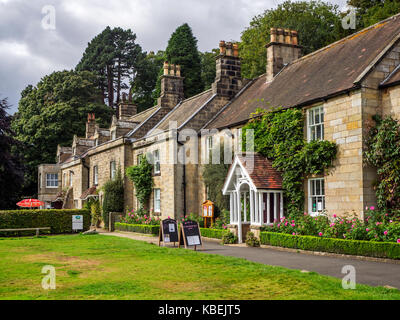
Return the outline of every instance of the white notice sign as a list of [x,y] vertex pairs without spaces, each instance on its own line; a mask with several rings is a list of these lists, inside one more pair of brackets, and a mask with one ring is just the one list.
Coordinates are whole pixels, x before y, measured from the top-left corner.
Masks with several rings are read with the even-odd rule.
[[72,217],[72,227],[73,231],[83,230],[83,216],[81,215],[75,215],[73,216]]
[[188,236],[187,239],[187,243],[188,241],[187,245],[190,246],[200,245],[201,244],[200,241],[199,236]]
[[175,224],[169,224],[169,231],[170,233],[174,233],[175,231]]

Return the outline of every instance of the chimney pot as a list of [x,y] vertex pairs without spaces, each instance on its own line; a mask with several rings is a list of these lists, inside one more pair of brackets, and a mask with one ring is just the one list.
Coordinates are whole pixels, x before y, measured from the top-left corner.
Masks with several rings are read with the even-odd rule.
[[225,41],[221,40],[219,46],[220,50],[220,54],[225,54],[226,49],[226,45]]
[[277,29],[275,28],[271,28],[270,31],[270,42],[277,42]]
[[170,70],[170,74],[171,76],[175,76],[175,66],[176,65],[172,64],[169,66],[171,67]]
[[233,42],[227,42],[226,45],[226,55],[229,56],[233,56],[232,43]]
[[169,66],[169,65],[167,61],[165,61],[164,64],[163,69],[164,67],[164,75],[168,75],[169,71],[168,72]]
[[181,77],[181,66],[180,65],[176,65],[176,75],[177,77]]
[[291,35],[291,31],[289,29],[285,29],[284,31],[285,41],[286,44],[292,44]]
[[239,47],[238,43],[234,43],[236,44],[233,44],[233,53],[234,57],[238,57],[239,55]]
[[278,28],[277,31],[277,37],[278,41],[276,42],[283,43],[284,43],[284,30],[282,28]]
[[291,33],[292,42],[290,42],[294,45],[298,45],[298,32],[294,30],[292,30]]

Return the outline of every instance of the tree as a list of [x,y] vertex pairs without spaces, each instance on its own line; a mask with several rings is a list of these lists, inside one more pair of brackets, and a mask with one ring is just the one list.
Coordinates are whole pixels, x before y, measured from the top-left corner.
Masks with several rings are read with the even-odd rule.
[[23,149],[21,144],[13,138],[14,134],[11,128],[11,123],[12,117],[5,112],[9,107],[6,99],[0,99],[0,209],[15,209],[21,193],[21,189],[23,182],[24,175],[22,161],[19,151]]
[[162,68],[164,60],[164,51],[159,51],[155,55],[153,51],[148,54],[144,54],[141,61],[137,65],[137,74],[135,80],[131,84],[132,91],[131,91],[133,103],[135,103],[138,107],[138,113],[154,106],[154,100],[153,93],[155,89],[160,68]]
[[34,87],[30,85],[22,91],[18,111],[15,115],[12,124],[16,139],[24,143],[24,162],[27,167],[25,178],[25,193],[30,194],[35,194],[37,190],[37,165],[44,163],[55,163],[57,144],[64,146],[71,145],[74,134],[85,136],[85,125],[88,113],[95,113],[98,123],[102,125],[107,125],[112,115],[112,110],[102,103],[101,93],[97,86],[97,78],[93,73],[86,71],[81,72],[73,71],[59,71],[46,76]]
[[349,0],[347,4],[356,8],[357,22],[357,28],[362,29],[385,19],[400,12],[400,1],[396,0]]
[[143,53],[140,45],[136,44],[136,35],[130,29],[124,30],[121,28],[113,28],[107,27],[104,31],[95,37],[88,45],[81,60],[75,69],[82,72],[83,70],[95,72],[98,77],[98,85],[103,94],[103,103],[107,98],[109,107],[115,107],[120,102],[122,90],[130,89],[126,83],[127,81],[133,83],[137,75],[138,63],[143,60]]
[[116,177],[112,180],[107,181],[102,188],[104,195],[102,208],[103,212],[103,219],[106,229],[109,224],[109,213],[114,212],[123,212],[124,208],[124,187],[122,175],[120,168],[117,171]]
[[303,53],[307,54],[327,45],[341,38],[350,32],[343,29],[341,25],[341,19],[338,6],[319,1],[306,1],[296,2],[286,1],[274,9],[267,10],[262,14],[254,17],[249,26],[242,34],[240,46],[240,55],[243,60],[242,67],[242,76],[249,78],[253,78],[265,73],[266,67],[266,54],[265,45],[270,41],[270,28],[274,27],[279,28],[286,28],[298,31],[299,35],[299,42],[303,47]]
[[204,90],[206,90],[210,89],[212,84],[215,80],[216,74],[216,58],[219,54],[219,49],[213,49],[211,50],[213,51],[209,52],[200,53],[201,59],[201,65],[202,73],[201,71],[202,80],[204,84]]
[[[192,30],[189,25],[186,23],[176,29],[170,38],[165,53],[165,58],[170,64],[181,65],[182,76],[185,77],[184,82],[184,89],[185,97],[188,98],[197,94],[203,91],[204,87],[201,75],[201,61],[197,46],[197,40],[194,36]],[[154,96],[155,98],[159,97],[161,89],[161,79],[159,78]],[[163,71],[162,67],[158,75],[161,76]]]

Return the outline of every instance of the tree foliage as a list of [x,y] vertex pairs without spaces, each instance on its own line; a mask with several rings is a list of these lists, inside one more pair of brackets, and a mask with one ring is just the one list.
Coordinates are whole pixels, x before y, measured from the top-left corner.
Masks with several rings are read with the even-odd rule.
[[357,29],[362,29],[385,19],[393,15],[400,13],[400,1],[396,0],[349,0],[348,5],[356,8],[357,24]]
[[24,143],[24,161],[27,166],[25,192],[29,194],[35,194],[37,190],[37,165],[44,163],[54,163],[58,144],[64,146],[71,145],[74,134],[85,136],[85,125],[88,113],[95,113],[100,124],[106,125],[112,114],[112,110],[101,102],[101,94],[96,85],[97,77],[90,72],[59,71],[46,76],[34,87],[30,85],[22,92],[18,110],[14,117],[12,124],[16,139]]
[[243,145],[246,146],[246,130],[254,130],[254,146],[256,151],[272,161],[274,167],[282,174],[285,202],[286,212],[290,215],[302,213],[304,209],[304,193],[303,189],[304,181],[307,176],[325,174],[332,166],[337,154],[337,148],[336,144],[328,141],[315,141],[307,143],[304,138],[304,115],[302,111],[297,109],[278,110],[271,112],[260,109],[254,114],[254,118],[243,128]]
[[121,100],[122,90],[129,89],[127,83],[133,83],[137,75],[139,66],[145,59],[145,55],[142,51],[142,48],[136,42],[136,35],[130,29],[114,28],[106,27],[105,30],[95,37],[88,45],[79,64],[77,65],[76,70],[81,71],[92,71],[97,75],[99,88],[102,92],[103,104],[107,98],[109,107],[115,107]]
[[114,212],[122,213],[124,209],[124,187],[122,175],[120,168],[119,168],[116,175],[114,179],[106,182],[102,188],[104,193],[102,209],[103,213],[103,220],[106,227],[108,227],[109,223],[109,213]]
[[126,174],[129,179],[133,182],[135,189],[135,194],[139,202],[142,209],[146,209],[148,204],[149,199],[152,192],[153,184],[153,180],[152,175],[153,167],[148,161],[146,157],[142,157],[139,165],[135,166],[128,167],[126,170]]
[[11,122],[12,118],[6,111],[9,107],[6,99],[0,99],[0,209],[15,209],[18,198],[21,194],[21,189],[24,177],[24,170],[20,153],[23,149],[23,145],[14,138],[14,133],[11,128]]
[[222,194],[222,191],[225,180],[229,170],[230,164],[232,159],[227,159],[227,161],[224,160],[224,148],[222,144],[214,147],[214,148],[219,148],[220,150],[219,154],[220,154],[219,164],[215,164],[211,163],[204,165],[202,176],[208,191],[207,198],[213,202],[214,202],[216,209],[216,214],[218,214],[223,210],[229,210],[229,197]]
[[270,40],[270,28],[287,28],[298,31],[299,35],[299,44],[303,46],[303,53],[307,54],[327,45],[343,37],[348,31],[342,29],[340,13],[337,5],[333,5],[326,2],[318,1],[303,1],[297,2],[285,1],[276,8],[267,10],[262,14],[254,17],[249,26],[242,34],[240,46],[240,55],[243,60],[242,65],[242,76],[249,78],[253,78],[266,72],[266,53],[265,46]]
[[378,176],[378,180],[376,184],[376,192],[378,205],[380,209],[391,209],[400,210],[400,122],[390,117],[382,118],[378,116],[374,117],[375,125],[371,126],[368,134],[366,138],[366,148],[365,155],[366,163],[376,168]]
[[[197,40],[194,36],[191,27],[186,23],[176,29],[172,34],[168,42],[168,45],[165,52],[165,60],[171,64],[180,65],[182,74],[184,78],[184,89],[185,97],[188,98],[197,94],[203,91],[204,87],[201,75],[201,61],[197,46]],[[161,90],[161,80],[159,77],[154,95],[155,100],[159,97]],[[163,73],[162,67],[158,75],[161,76]]]
[[208,52],[200,53],[201,61],[201,66],[202,70],[201,72],[202,80],[204,84],[204,90],[206,90],[210,89],[212,84],[215,80],[216,76],[216,59],[219,54],[219,49],[214,49],[210,52]]

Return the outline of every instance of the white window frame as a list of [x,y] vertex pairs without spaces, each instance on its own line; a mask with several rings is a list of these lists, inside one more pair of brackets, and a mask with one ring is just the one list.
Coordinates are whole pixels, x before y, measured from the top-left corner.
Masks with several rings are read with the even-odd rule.
[[213,136],[207,136],[206,141],[206,150],[207,150],[206,154],[207,158],[207,162],[206,163],[212,162],[213,143]]
[[117,169],[116,165],[116,161],[111,161],[110,164],[110,176],[111,180],[114,180],[116,176]]
[[161,213],[161,189],[154,189],[154,212],[157,213]]
[[[308,209],[309,213],[311,216],[315,216],[319,215],[324,212],[326,207],[325,196],[325,179],[323,178],[313,178],[308,180]],[[318,205],[317,205],[316,209],[318,210],[314,211],[313,212],[313,208],[314,198],[316,204],[322,202],[322,210],[319,210]],[[317,192],[317,185],[319,184],[320,193],[318,195]],[[312,192],[313,188],[313,184],[314,186],[314,193]]]
[[63,185],[64,187],[67,186],[67,178],[65,177],[67,177],[66,173],[63,173]]
[[[307,110],[307,138],[308,142],[315,141],[323,141],[324,139],[324,107],[322,106],[318,106]],[[318,136],[318,128],[320,128],[320,136]]]
[[157,150],[159,149],[153,151],[154,170],[154,174],[160,174],[161,172],[160,152],[160,150]]
[[51,189],[58,188],[58,174],[56,173],[46,173],[46,188]]
[[95,186],[99,185],[98,184],[98,167],[97,165],[93,167],[94,183]]
[[73,173],[71,170],[69,173],[69,186],[72,187],[73,185]]

